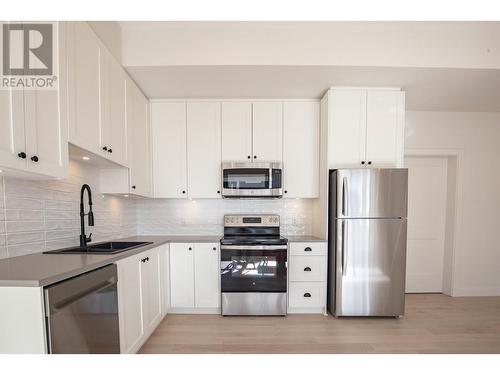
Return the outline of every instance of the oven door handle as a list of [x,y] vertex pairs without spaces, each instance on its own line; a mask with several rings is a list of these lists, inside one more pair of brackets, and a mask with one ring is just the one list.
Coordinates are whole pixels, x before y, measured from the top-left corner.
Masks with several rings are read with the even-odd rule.
[[287,250],[287,245],[221,245],[221,250],[273,250]]

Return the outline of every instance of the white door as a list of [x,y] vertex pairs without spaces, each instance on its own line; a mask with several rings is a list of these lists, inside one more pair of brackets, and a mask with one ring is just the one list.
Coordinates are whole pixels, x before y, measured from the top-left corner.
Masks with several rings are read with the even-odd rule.
[[368,166],[375,167],[394,167],[401,166],[403,151],[404,111],[404,92],[394,90],[375,90],[367,92],[367,97],[366,160]]
[[282,158],[282,147],[283,125],[282,116],[283,104],[280,102],[255,102],[253,105],[253,161],[276,161],[281,162]]
[[220,198],[221,186],[221,108],[220,102],[193,102],[187,104],[187,154],[188,192],[189,198]]
[[252,156],[252,104],[249,102],[222,102],[222,161],[250,161]]
[[121,353],[132,353],[138,350],[138,346],[144,333],[143,328],[142,296],[141,293],[141,256],[133,256],[119,261],[117,264],[118,268],[118,297],[119,309],[120,331],[120,339]]
[[127,164],[127,139],[126,116],[126,100],[125,75],[120,65],[108,51],[101,49],[101,96],[101,148],[106,148],[105,154],[108,158],[117,163],[126,166]]
[[186,154],[187,150],[186,139],[186,103],[151,103],[151,135],[153,151],[153,170],[154,192],[155,198],[187,198],[187,169]]
[[195,245],[194,264],[195,286],[195,308],[218,308],[220,300],[219,284],[220,276],[219,247],[217,243],[198,243]]
[[362,163],[365,159],[366,133],[366,90],[332,90],[329,97],[328,132],[328,159],[329,168],[357,168],[362,167]]
[[319,196],[319,102],[284,102],[283,139],[284,198],[314,198]]
[[25,141],[24,113],[23,96],[23,90],[0,90],[0,166],[22,170],[26,168],[27,153]]
[[149,136],[148,111],[149,105],[148,101],[130,78],[126,80],[127,103],[127,125],[128,161],[130,177],[130,191],[135,194],[147,197],[151,195],[151,188],[150,184],[151,178]]
[[157,248],[142,254],[141,263],[141,274],[142,296],[143,316],[144,332],[147,334],[151,333],[162,318],[161,300],[162,302],[160,279],[161,265],[159,251]]
[[170,243],[170,304],[171,308],[192,308],[195,306],[194,285],[194,248],[193,244],[179,243]]
[[100,147],[100,80],[100,57],[101,49],[97,37],[85,22],[68,22],[69,35],[67,44],[68,56],[69,116],[69,142],[95,153],[104,154]]
[[446,212],[447,176],[447,158],[419,157],[405,157],[405,165],[409,171],[408,191],[409,196],[408,207],[408,237],[406,287],[406,292],[442,292],[443,280],[444,245]]

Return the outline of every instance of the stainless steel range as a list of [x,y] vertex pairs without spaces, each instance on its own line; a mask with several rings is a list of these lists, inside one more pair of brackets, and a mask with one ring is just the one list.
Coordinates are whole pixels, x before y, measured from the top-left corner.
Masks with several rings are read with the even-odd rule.
[[222,315],[286,315],[287,297],[287,239],[280,236],[280,217],[276,215],[225,215],[224,220],[224,236],[221,240],[221,280],[222,302]]

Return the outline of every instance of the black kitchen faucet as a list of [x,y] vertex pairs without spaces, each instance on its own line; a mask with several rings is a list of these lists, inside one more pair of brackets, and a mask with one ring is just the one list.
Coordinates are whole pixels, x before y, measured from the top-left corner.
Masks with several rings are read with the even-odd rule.
[[[81,228],[80,243],[80,247],[86,247],[87,243],[91,241],[92,234],[91,232],[88,238],[85,233],[85,228],[84,217],[88,215],[88,226],[94,226],[94,218],[92,210],[92,194],[90,186],[86,184],[81,186],[80,205],[80,216]],[[85,190],[87,190],[88,195],[89,211],[86,215],[84,211],[84,206],[83,199]]]

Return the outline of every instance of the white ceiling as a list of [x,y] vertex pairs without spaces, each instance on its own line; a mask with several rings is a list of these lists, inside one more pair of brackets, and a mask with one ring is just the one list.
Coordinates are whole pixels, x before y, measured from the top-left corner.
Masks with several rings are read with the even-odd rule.
[[126,68],[137,83],[149,98],[320,98],[329,86],[392,86],[401,87],[406,93],[406,110],[453,111],[489,111],[500,112],[500,70],[496,69],[401,68],[380,67],[298,66],[157,66],[137,67]]

